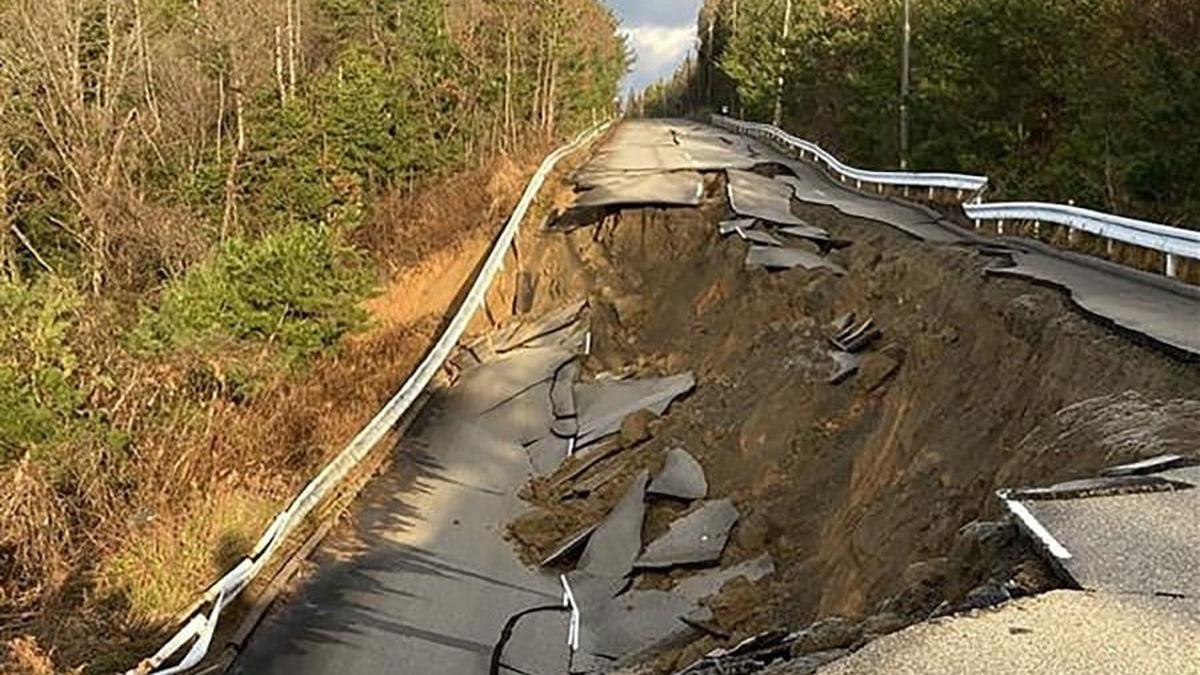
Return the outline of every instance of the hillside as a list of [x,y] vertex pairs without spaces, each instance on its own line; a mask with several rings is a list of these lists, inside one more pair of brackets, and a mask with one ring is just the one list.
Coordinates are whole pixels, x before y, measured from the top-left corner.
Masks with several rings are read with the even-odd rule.
[[595,0],[406,0],[394,4],[355,0],[18,0],[0,5],[0,78],[7,92],[0,107],[0,614],[7,669],[109,671],[134,664],[208,584],[251,547],[266,521],[323,459],[341,446],[407,375],[438,327],[440,295],[412,313],[398,300],[425,287],[425,275],[457,288],[545,148],[607,116],[628,60],[612,14]]

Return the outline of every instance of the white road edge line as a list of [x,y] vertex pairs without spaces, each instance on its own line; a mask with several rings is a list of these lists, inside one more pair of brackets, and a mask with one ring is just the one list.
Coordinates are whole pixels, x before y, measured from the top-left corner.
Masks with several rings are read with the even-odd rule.
[[571,613],[569,624],[567,643],[573,653],[579,650],[579,640],[581,621],[581,614],[572,590],[565,574],[559,577],[564,591],[563,600],[563,606],[570,609]]
[[1004,499],[1006,507],[1021,520],[1024,525],[1044,544],[1052,555],[1061,560],[1070,560],[1073,556],[1037,519],[1024,505],[1019,502],[1009,499]]

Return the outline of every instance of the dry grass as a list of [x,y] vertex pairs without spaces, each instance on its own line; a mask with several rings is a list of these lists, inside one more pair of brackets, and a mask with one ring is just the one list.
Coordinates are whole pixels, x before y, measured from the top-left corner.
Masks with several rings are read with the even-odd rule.
[[70,530],[67,507],[62,497],[54,488],[40,466],[26,457],[0,475],[4,488],[0,493],[0,562],[4,564],[6,578],[27,580],[27,584],[9,584],[0,598],[19,605],[24,597],[34,596],[62,586],[71,553],[72,534]]
[[96,575],[95,591],[100,602],[126,606],[125,625],[134,629],[154,629],[167,625],[197,599],[197,589],[206,587],[251,551],[259,535],[276,512],[276,502],[244,491],[199,495],[188,512],[168,516],[148,523],[130,536],[127,544],[103,562]]
[[38,641],[34,638],[26,636],[12,639],[3,645],[3,659],[0,663],[0,673],[9,673],[27,675],[69,675],[81,673],[81,669],[75,669],[71,671],[61,671],[57,669],[51,656],[39,646]]
[[[90,405],[108,412],[110,424],[133,439],[127,452],[84,442],[64,453],[72,457],[61,484],[32,462],[19,462],[0,475],[0,640],[5,646],[0,672],[55,673],[74,666],[98,673],[128,666],[172,631],[177,614],[252,547],[271,516],[373,416],[425,354],[448,307],[414,307],[412,312],[392,311],[363,334],[346,339],[338,351],[318,360],[302,373],[273,371],[267,355],[233,345],[223,354],[173,354],[157,362],[137,361],[115,348],[104,349],[118,325],[120,312],[96,312],[97,320],[82,328],[85,358],[110,385],[98,388]],[[383,199],[356,243],[369,249],[392,278],[429,260],[477,256],[481,247],[465,244],[495,230],[517,199],[539,152],[531,151],[515,160],[498,159],[482,169],[463,173],[413,196],[396,195]],[[276,373],[247,399],[239,393],[231,364],[260,363],[259,374]],[[438,294],[429,303],[449,305],[455,294]]]

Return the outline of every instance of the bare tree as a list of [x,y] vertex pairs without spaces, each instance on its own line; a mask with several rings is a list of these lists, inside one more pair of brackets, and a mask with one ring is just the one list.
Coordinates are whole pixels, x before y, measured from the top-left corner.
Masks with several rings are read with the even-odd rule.
[[124,179],[124,164],[131,151],[131,131],[139,122],[139,107],[147,104],[144,98],[129,98],[127,86],[146,75],[135,71],[142,44],[141,25],[130,3],[108,0],[101,6],[76,0],[16,0],[4,16],[3,39],[0,43],[0,59],[15,66],[10,74],[15,91],[29,105],[42,135],[43,144],[39,149],[42,168],[58,182],[79,211],[75,223],[62,223],[63,229],[75,238],[89,261],[89,281],[93,291],[99,293],[105,282],[114,226],[128,196]]

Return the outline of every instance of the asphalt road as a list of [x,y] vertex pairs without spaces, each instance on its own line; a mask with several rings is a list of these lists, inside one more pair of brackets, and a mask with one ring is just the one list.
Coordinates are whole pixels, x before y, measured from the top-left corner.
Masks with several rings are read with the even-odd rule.
[[[235,672],[251,675],[485,674],[502,626],[516,613],[560,602],[559,578],[523,566],[504,537],[505,526],[525,509],[516,492],[531,474],[530,459],[520,444],[482,427],[478,411],[450,397],[433,406],[397,453],[397,466],[369,487],[349,528],[316,554],[314,569],[295,596],[263,624],[236,665]],[[937,244],[976,245],[978,238],[944,221],[927,209],[862,195],[834,183],[808,165],[788,161],[757,142],[690,121],[632,121],[621,126],[575,179],[580,185],[620,190],[621,182],[635,190],[631,175],[752,168],[764,162],[787,163],[798,176],[789,182],[799,199],[836,206],[850,214],[886,223]],[[1084,310],[1175,348],[1200,354],[1200,296],[1118,270],[1100,270],[1092,265],[1014,244],[1016,266],[1007,272],[1067,287]],[[518,623],[504,658],[507,672],[549,675],[567,672],[567,614],[545,612]],[[1057,619],[1053,610],[1087,617],[1090,610],[1074,599],[1044,614],[1047,632]],[[524,420],[492,420],[501,427],[523,428]],[[680,185],[683,198],[696,182],[687,174]]]
[[[818,675],[1019,675],[1041,674],[1064,675],[1194,675],[1200,671],[1200,602],[1161,597],[1058,591],[1046,595],[1011,602],[997,609],[981,610],[964,616],[923,623],[872,642],[854,654],[818,670]],[[794,671],[783,665],[770,675],[808,675],[809,670]]]
[[[398,448],[398,465],[370,486],[349,535],[338,537],[315,558],[316,570],[298,594],[260,628],[233,672],[253,675],[384,674],[410,675],[435,674],[474,675],[487,674],[493,647],[509,617],[526,609],[561,602],[558,577],[526,569],[503,538],[506,524],[520,514],[524,506],[514,493],[529,477],[529,462],[522,447],[502,442],[449,405],[424,416],[425,429]],[[567,614],[538,614],[521,623],[505,653],[505,663],[521,672],[545,675],[564,673],[567,666]]]
[[686,120],[631,120],[619,126],[572,180],[579,186],[585,188],[592,187],[614,176],[624,177],[665,172],[686,171],[722,171],[728,169],[750,169],[761,163],[763,158],[774,154],[769,148],[755,140]]
[[802,201],[833,207],[848,215],[881,222],[928,242],[943,245],[1005,247],[1011,250],[1013,266],[992,270],[995,275],[1018,277],[1054,286],[1067,292],[1075,304],[1085,312],[1119,328],[1145,337],[1173,350],[1200,356],[1200,289],[1165,278],[1086,256],[1058,250],[1035,241],[1013,238],[987,238],[958,226],[929,208],[854,191],[833,180],[809,164],[780,159],[797,177],[783,179],[795,188],[795,197]]

